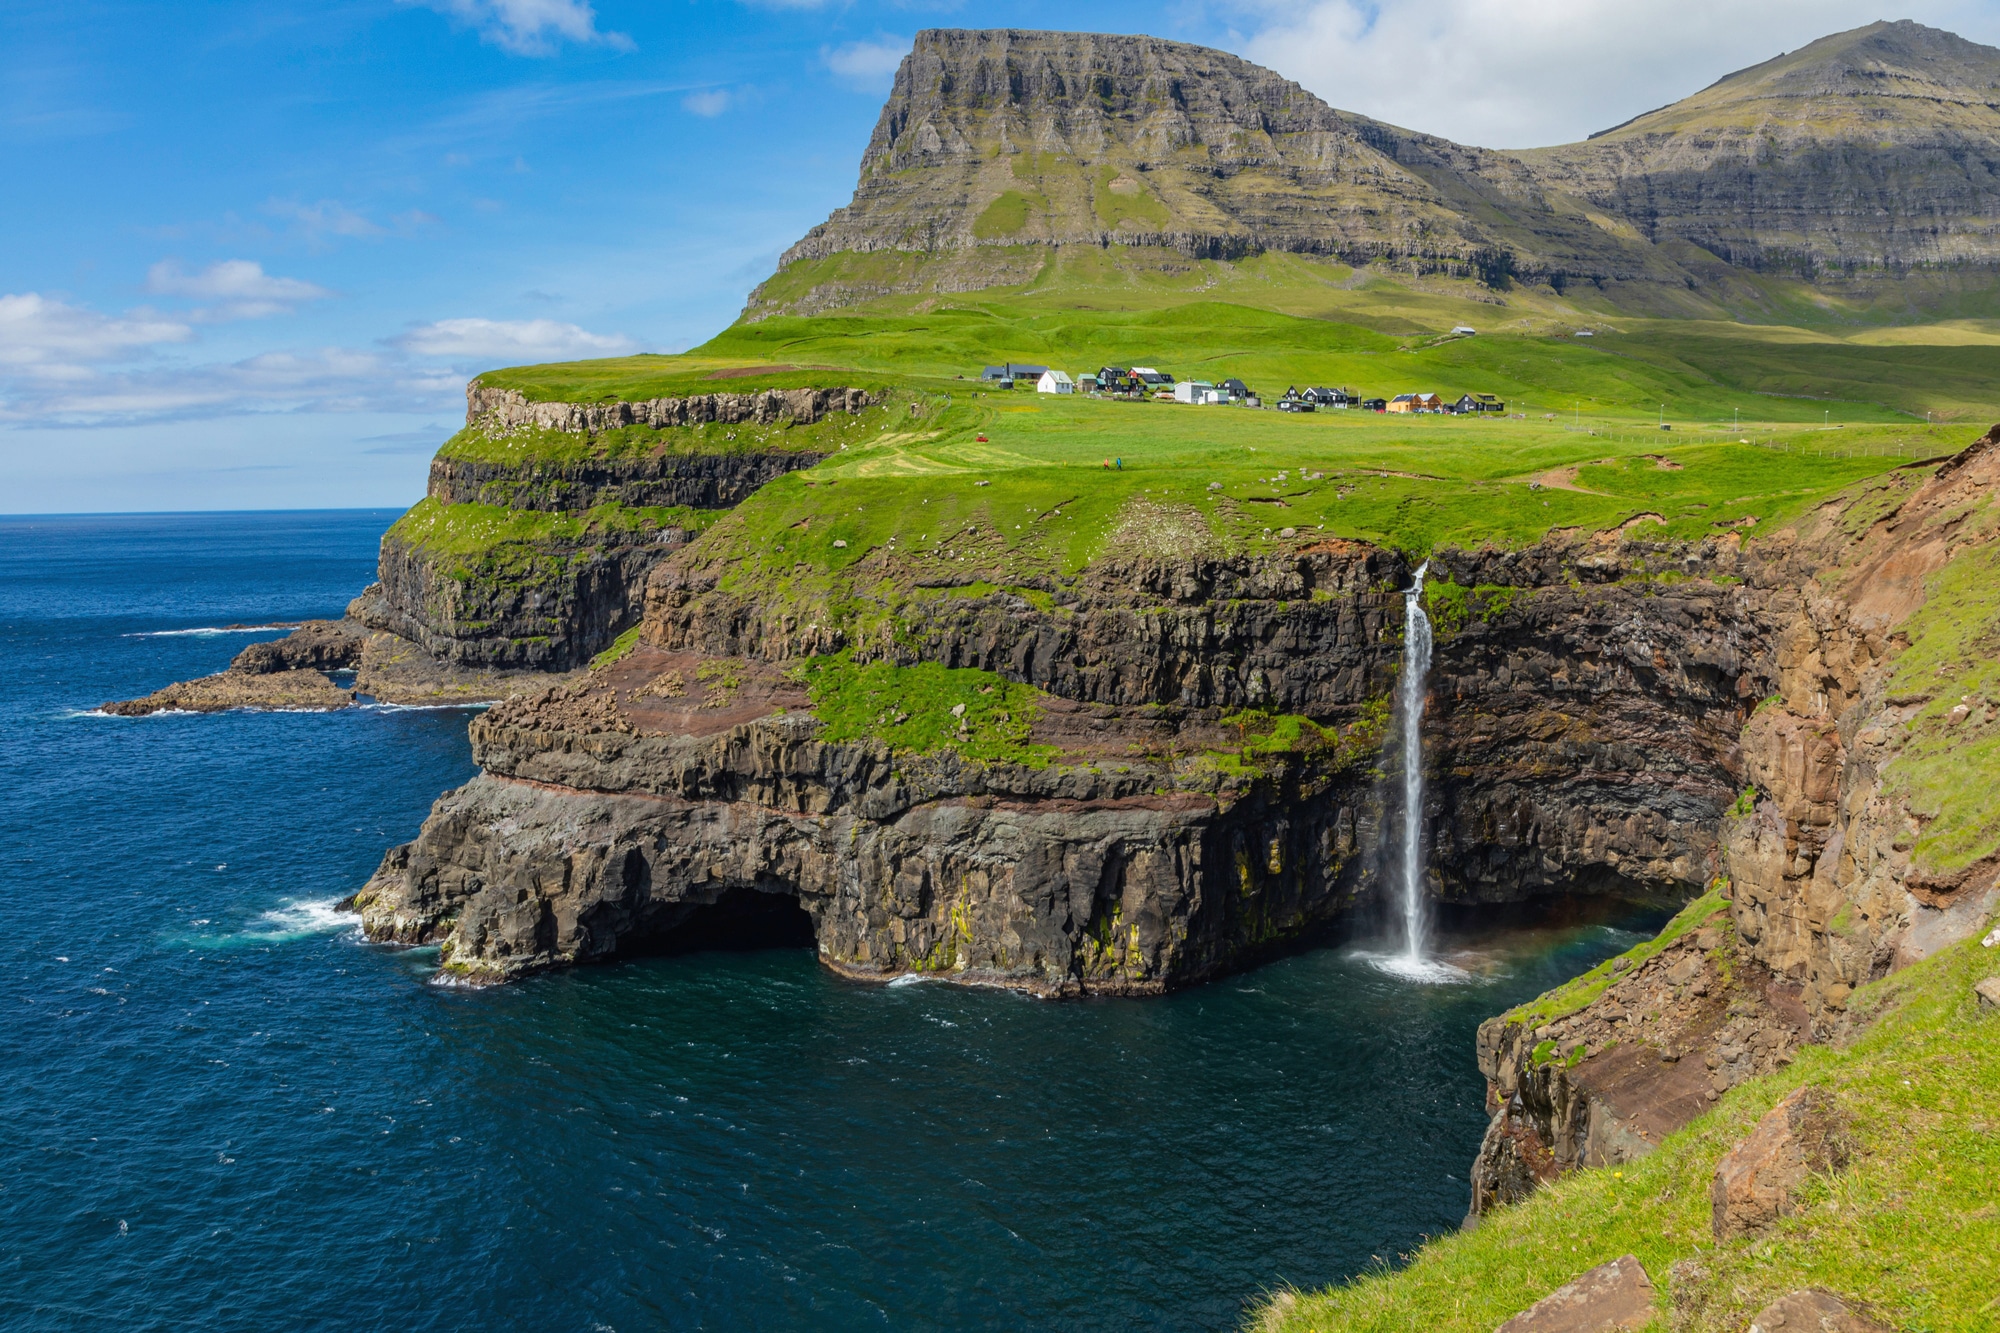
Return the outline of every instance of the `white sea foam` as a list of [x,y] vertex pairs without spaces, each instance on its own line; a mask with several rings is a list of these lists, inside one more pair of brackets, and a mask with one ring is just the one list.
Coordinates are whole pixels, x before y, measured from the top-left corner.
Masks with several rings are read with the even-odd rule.
[[371,698],[370,702],[357,704],[357,708],[364,711],[432,711],[483,710],[491,708],[491,701],[468,701],[423,705],[413,705],[378,701]]
[[905,973],[894,978],[885,984],[890,988],[898,988],[922,984],[931,979],[914,973]]
[[121,637],[152,637],[215,636],[248,633],[268,633],[293,630],[297,624],[268,624],[266,625],[213,627],[205,627],[160,631],[132,632]]
[[287,939],[357,927],[359,923],[359,913],[340,910],[335,899],[298,900],[261,914],[251,924],[270,937]]
[[1424,985],[1450,985],[1465,984],[1475,980],[1471,972],[1433,958],[1414,958],[1406,953],[1381,953],[1356,950],[1353,956],[1384,973],[1402,980]]
[[[201,934],[188,937],[185,942],[199,947],[225,948],[281,944],[341,931],[358,931],[360,918],[357,913],[338,910],[335,899],[291,900],[254,917],[240,929],[219,935]],[[190,925],[205,924],[205,919]]]

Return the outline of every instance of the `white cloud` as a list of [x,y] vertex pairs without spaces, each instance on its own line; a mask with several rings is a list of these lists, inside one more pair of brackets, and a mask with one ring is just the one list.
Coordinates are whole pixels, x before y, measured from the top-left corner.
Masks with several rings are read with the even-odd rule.
[[821,59],[828,69],[844,82],[870,91],[887,88],[904,57],[910,52],[911,39],[891,37],[876,41],[855,41],[833,48],[821,48]]
[[185,342],[193,337],[193,329],[185,322],[149,311],[132,311],[123,316],[109,316],[33,293],[0,295],[0,366],[41,379],[76,379],[88,374],[84,363],[107,361],[142,353],[162,344]]
[[682,99],[683,108],[696,115],[709,118],[721,115],[732,103],[732,96],[728,90],[712,89],[691,93]]
[[[1725,75],[1880,16],[1877,0],[1530,0],[1250,0],[1250,10],[1261,22],[1241,53],[1296,80],[1335,106],[1475,145],[1513,148],[1570,142],[1691,94]],[[1980,40],[1991,40],[2000,27],[1993,6],[1980,0],[1917,0],[1905,15]]]
[[576,325],[548,319],[500,321],[477,318],[457,318],[421,325],[394,339],[392,344],[415,355],[456,363],[509,360],[516,364],[579,357],[619,355],[637,350],[637,344],[624,336],[594,334]]
[[413,369],[400,358],[369,351],[330,347],[313,350],[270,352],[233,362],[88,371],[80,378],[52,384],[18,384],[0,400],[0,420],[44,426],[101,426],[272,412],[445,411],[462,391],[461,380]]
[[333,293],[310,282],[267,274],[255,260],[229,260],[217,262],[197,273],[184,272],[177,261],[169,259],[155,264],[148,270],[147,289],[150,293],[219,302],[196,313],[203,320],[251,319],[289,312],[301,303],[330,297]]
[[482,40],[518,55],[552,56],[565,41],[580,44],[600,44],[623,50],[633,49],[633,42],[623,34],[598,29],[593,7],[584,0],[398,0],[405,4],[420,4],[461,21],[478,30]]

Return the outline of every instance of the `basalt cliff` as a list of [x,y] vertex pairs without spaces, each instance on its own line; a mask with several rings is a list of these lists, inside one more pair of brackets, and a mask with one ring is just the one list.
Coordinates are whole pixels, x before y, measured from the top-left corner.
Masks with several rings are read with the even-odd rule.
[[[1238,967],[1366,902],[1380,867],[1380,753],[1400,650],[1400,591],[1412,574],[1401,555],[1360,544],[1324,541],[1271,557],[1106,560],[1039,600],[1011,592],[954,597],[896,644],[851,643],[841,631],[769,620],[717,589],[695,546],[652,573],[640,646],[614,666],[495,708],[472,727],[482,778],[441,802],[417,842],[393,852],[356,902],[376,937],[445,943],[451,969],[490,979],[662,944],[693,915],[753,892],[797,899],[827,964],[861,975],[935,974],[1056,994],[1158,991]],[[1740,579],[1748,565],[1734,537],[1682,550],[1571,539],[1516,553],[1443,553],[1432,562],[1488,589],[1441,645],[1436,676],[1432,873],[1441,899],[1507,902],[1588,885],[1633,896],[1687,897],[1719,871],[1718,820],[1738,791],[1737,734],[1769,684],[1779,612]],[[1026,740],[1046,753],[1034,764],[899,754],[878,740],[827,741],[790,664],[839,650],[995,672],[1043,695]],[[1230,719],[1253,707],[1312,720],[1316,740],[1281,746]]]

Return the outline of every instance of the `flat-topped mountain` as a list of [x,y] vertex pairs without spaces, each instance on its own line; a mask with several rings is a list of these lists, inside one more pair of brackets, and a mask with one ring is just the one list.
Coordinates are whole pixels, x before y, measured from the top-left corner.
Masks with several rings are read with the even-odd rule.
[[866,149],[854,198],[784,254],[779,276],[752,295],[747,314],[810,313],[901,292],[950,292],[1031,283],[1053,255],[1119,248],[1112,267],[1145,269],[1158,251],[1201,261],[1277,251],[1403,271],[1471,276],[1488,285],[1590,283],[1626,307],[1690,314],[1690,291],[1723,300],[1732,269],[1778,274],[2000,263],[1995,164],[2000,162],[2000,51],[1905,21],[1829,37],[1580,144],[1511,154],[1463,146],[1333,108],[1288,79],[1222,51],[1141,36],[1046,32],[934,30],[918,34]]

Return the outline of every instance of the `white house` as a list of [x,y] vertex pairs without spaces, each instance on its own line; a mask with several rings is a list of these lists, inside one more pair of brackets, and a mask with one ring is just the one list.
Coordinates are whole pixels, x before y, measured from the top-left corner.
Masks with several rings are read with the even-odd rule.
[[1472,336],[1476,335],[1476,329],[1468,325],[1459,325],[1454,327],[1451,331],[1453,335],[1464,336]]
[[1214,385],[1205,382],[1190,380],[1184,380],[1175,384],[1173,390],[1174,401],[1183,403],[1198,404],[1210,401],[1215,392]]
[[1043,372],[1037,382],[1037,391],[1041,393],[1054,394],[1070,394],[1075,392],[1076,384],[1070,375],[1060,370],[1051,369]]

